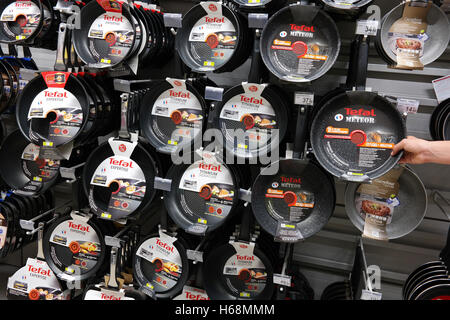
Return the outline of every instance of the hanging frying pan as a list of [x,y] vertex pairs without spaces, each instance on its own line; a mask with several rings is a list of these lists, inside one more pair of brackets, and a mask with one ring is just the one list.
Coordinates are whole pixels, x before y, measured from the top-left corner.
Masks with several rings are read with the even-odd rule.
[[171,154],[178,149],[191,144],[202,135],[206,119],[206,104],[204,99],[189,81],[166,78],[166,80],[156,84],[144,95],[140,108],[140,127],[142,135],[155,147],[158,152],[167,154]]
[[104,235],[100,228],[94,220],[74,214],[70,214],[59,219],[54,222],[49,226],[44,235],[43,244],[44,257],[52,271],[60,278],[65,274],[73,276],[74,280],[81,281],[93,277],[101,267],[106,257],[106,247],[104,241]]
[[52,71],[48,72],[42,72],[25,86],[17,102],[16,111],[17,122],[22,133],[28,139],[36,145],[43,145],[44,142],[47,146],[56,147],[68,144],[73,141],[82,133],[87,122],[89,109],[89,97],[85,88],[75,75],[65,72]]
[[373,0],[319,0],[324,5],[326,9],[332,12],[345,15],[349,15],[353,16],[358,14],[362,12],[369,4],[373,2]]
[[[217,107],[217,115],[215,119],[215,127],[221,130],[224,140],[223,142],[227,152],[239,158],[256,158],[261,155],[265,155],[275,148],[283,139],[287,129],[288,117],[288,107],[281,90],[273,86],[250,83],[244,83],[228,90],[224,95],[222,101]],[[242,132],[245,138],[241,139],[234,136]],[[234,130],[243,130],[238,132]]]
[[450,300],[450,279],[433,279],[425,282],[416,287],[414,291],[410,295],[408,300]]
[[429,128],[430,133],[431,137],[435,140],[442,140],[443,138],[441,135],[441,130],[440,132],[442,115],[446,113],[447,109],[448,111],[450,107],[450,99],[447,99],[438,105],[434,110],[430,119]]
[[367,213],[380,216],[387,217],[391,216],[391,222],[386,225],[386,231],[389,239],[394,239],[402,237],[408,234],[417,228],[420,224],[425,216],[427,208],[427,195],[425,187],[417,175],[408,167],[404,167],[399,179],[399,191],[396,197],[399,202],[398,206],[389,203],[390,201],[383,200],[374,196],[359,194],[358,191],[360,184],[352,183],[348,184],[345,193],[345,203],[347,215],[355,226],[362,232],[364,231],[365,217]]
[[249,47],[250,41],[247,29],[247,22],[241,15],[233,11],[225,5],[212,1],[202,2],[191,9],[184,17],[182,23],[182,28],[178,29],[175,43],[177,51],[183,61],[192,71],[199,72],[221,72],[232,71],[244,62],[247,58],[249,54]]
[[341,41],[337,27],[334,21],[324,11],[319,8],[314,6],[296,4],[292,4],[279,11],[270,18],[263,30],[261,38],[261,55],[264,62],[268,69],[276,76],[280,79],[291,82],[304,82],[314,80],[324,75],[334,64],[339,54]]
[[237,174],[233,168],[225,164],[213,154],[208,152],[192,153],[190,158],[194,158],[192,164],[183,164],[173,165],[168,172],[167,179],[171,179],[171,192],[164,192],[164,202],[169,215],[176,224],[188,233],[200,235],[213,231],[225,223],[234,212],[238,203],[239,182],[237,178]]
[[423,282],[435,279],[443,279],[448,278],[448,272],[445,266],[440,268],[432,267],[428,268],[419,273],[416,273],[413,279],[409,282],[409,286],[405,287],[404,290],[404,296],[406,300],[407,300],[411,293],[412,292],[414,291],[417,286],[421,285]]
[[6,127],[1,118],[0,119],[0,146],[1,146],[3,141],[5,138],[7,134],[7,132]]
[[410,273],[403,286],[402,294],[404,299],[405,299],[406,301],[407,297],[405,294],[406,290],[404,289],[409,286],[413,279],[416,275],[417,274],[428,268],[433,267],[445,267],[443,261],[431,261],[420,266]]
[[5,159],[0,167],[0,173],[5,182],[13,189],[26,194],[31,194],[43,192],[55,183],[59,175],[59,169],[60,165],[59,161],[44,159],[39,158],[39,147],[28,142],[23,136],[19,130],[16,130],[7,137],[0,149],[0,155],[1,159]]
[[136,27],[133,21],[133,17],[126,2],[111,0],[97,0],[90,2],[81,9],[80,16],[81,29],[73,29],[73,42],[76,53],[85,64],[91,65],[100,68],[114,67],[129,58],[135,48],[136,34]]
[[7,43],[17,43],[26,41],[30,41],[40,33],[43,27],[43,7],[40,0],[20,0],[16,1],[10,0],[3,0],[0,5],[0,42]]
[[10,209],[1,202],[0,203],[0,230],[2,230],[2,234],[0,234],[0,258],[5,258],[8,254],[10,250],[10,247],[14,246],[13,239],[14,231],[13,215]]
[[231,241],[221,246],[214,248],[207,256],[203,265],[203,283],[206,291],[209,297],[214,300],[267,300],[271,298],[274,290],[273,277],[273,267],[263,251],[250,240],[250,220],[251,213],[250,204],[244,209],[242,223],[237,241]]
[[[391,32],[393,26],[400,23],[399,21],[402,17],[406,6],[411,6],[415,3],[424,3],[424,1],[410,1],[412,2],[401,3],[385,15],[382,21],[380,29],[378,33],[379,38],[378,42],[384,54],[388,59],[388,63],[396,64],[397,58],[397,48],[402,48],[406,45],[420,46],[423,51],[420,57],[420,62],[424,65],[429,64],[438,59],[443,54],[447,47],[450,39],[450,25],[447,16],[439,7],[432,3],[430,5],[430,9],[426,18],[428,25],[424,31],[406,43],[402,40],[408,40],[409,37],[405,38],[405,34],[399,33]],[[416,50],[416,46],[412,49]]]
[[6,59],[3,58],[5,57],[0,57],[0,60],[7,71],[11,80],[9,87],[5,86],[7,90],[5,91],[9,91],[8,108],[12,107],[16,103],[16,99],[18,95],[19,91],[19,82],[20,78],[18,72],[19,68],[12,66],[10,62]]
[[189,276],[189,261],[186,254],[187,244],[180,236],[173,237],[161,231],[157,234],[151,235],[142,240],[138,246],[133,258],[133,262],[134,278],[139,286],[144,287],[153,286],[157,299],[171,298],[177,295],[183,288]]
[[129,57],[133,57],[136,55],[138,55],[143,47],[143,43],[148,41],[147,40],[147,32],[144,26],[144,23],[136,13],[136,9],[137,10],[134,6],[130,6],[129,9],[130,13],[132,17],[132,21],[135,27],[135,40],[131,51],[129,55]]
[[272,11],[276,8],[280,8],[285,5],[286,0],[232,0],[235,4],[239,6],[239,10],[246,12],[252,12],[267,11],[271,12]]
[[450,141],[450,106],[447,110],[445,117],[443,118],[442,133],[443,140]]
[[12,98],[13,92],[12,93],[13,80],[12,76],[5,63],[0,59],[0,73],[1,77],[0,82],[1,93],[0,104],[0,113],[4,112],[9,106],[11,102]]

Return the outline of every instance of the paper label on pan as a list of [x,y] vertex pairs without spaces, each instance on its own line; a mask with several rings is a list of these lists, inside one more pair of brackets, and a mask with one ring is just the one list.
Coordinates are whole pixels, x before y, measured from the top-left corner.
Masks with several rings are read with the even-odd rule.
[[182,260],[179,252],[173,243],[176,239],[169,237],[163,238],[159,237],[147,239],[138,249],[137,252],[137,256],[148,261],[154,265],[155,269],[154,275],[152,279],[146,279],[144,275],[143,267],[142,263],[138,263],[137,274],[140,278],[150,282],[154,287],[154,292],[161,292],[169,290],[176,286],[182,274]]
[[450,98],[450,75],[444,77],[436,79],[432,81],[434,90],[438,101],[440,103]]
[[88,290],[85,295],[84,300],[95,300],[112,301],[116,301],[120,300],[123,301],[136,300],[132,298],[124,296],[124,292],[125,291],[121,290],[120,294],[115,293],[111,291],[110,292],[112,293],[105,293],[99,290]]
[[[12,40],[24,40],[32,36],[39,26],[41,18],[41,12],[39,7],[31,1],[15,1],[7,6],[0,15],[1,26],[5,34]],[[15,21],[17,24],[10,24]],[[11,27],[14,25],[19,27]]]
[[8,279],[7,290],[9,299],[16,300],[66,300],[70,297],[65,295],[61,289],[60,285],[56,276],[51,270],[46,262],[32,258],[28,258],[26,265],[20,269]]
[[205,2],[201,2],[200,4],[209,16],[222,16],[222,4],[214,1],[207,1]]
[[[189,191],[200,192],[203,186],[211,184],[220,185],[229,185],[234,189],[231,171],[222,164],[218,162],[212,163],[207,163],[202,160],[200,160],[189,166],[181,178],[179,186],[180,189]],[[234,192],[232,191],[222,190],[212,187],[212,194],[221,197],[234,197]]]
[[7,231],[7,222],[4,216],[0,213],[0,250],[3,249],[4,246],[6,241]]
[[57,175],[59,174],[60,164],[59,160],[44,159],[40,158],[39,159],[40,147],[33,144],[28,144],[23,151],[21,156],[22,162],[22,168],[25,175],[31,180],[46,182],[53,179]]
[[101,253],[101,248],[99,236],[92,226],[80,220],[76,220],[70,219],[59,224],[53,231],[50,236],[50,257],[57,267],[62,273],[75,274],[79,270],[83,274],[90,271],[96,266]]
[[173,300],[190,300],[194,301],[205,300],[210,300],[205,290],[189,286],[184,286],[183,289],[182,293],[174,298]]
[[223,269],[223,275],[226,279],[225,283],[231,291],[235,297],[248,298],[256,298],[263,291],[266,286],[267,280],[267,273],[265,265],[257,256],[253,254],[253,248],[254,244],[248,244],[241,242],[233,242],[232,244],[237,251],[237,253],[229,258],[225,263]]

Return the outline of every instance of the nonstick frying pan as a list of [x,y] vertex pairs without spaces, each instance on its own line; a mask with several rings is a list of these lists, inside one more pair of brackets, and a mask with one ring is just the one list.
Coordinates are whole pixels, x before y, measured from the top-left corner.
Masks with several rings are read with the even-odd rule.
[[[429,64],[438,59],[443,54],[447,47],[450,39],[450,25],[447,16],[439,7],[432,3],[427,18],[428,26],[426,32],[425,32],[427,39],[424,43],[423,54],[420,60],[423,65]],[[423,1],[411,1],[411,3],[402,3],[394,8],[383,17],[381,27],[378,33],[378,43],[381,44],[381,48],[388,59],[387,63],[395,63],[397,60],[397,56],[389,44],[389,31],[395,22],[402,17],[405,6],[410,5],[415,2],[425,2]]]
[[292,82],[305,82],[314,80],[324,75],[334,64],[339,54],[341,42],[337,26],[330,16],[318,7],[298,4],[292,4],[279,11],[270,18],[263,30],[260,43],[262,59],[269,70],[281,80]]
[[[427,196],[425,187],[418,176],[408,167],[404,167],[403,171],[398,181],[400,186],[399,192],[397,196],[400,203],[394,210],[391,223],[386,225],[386,231],[389,239],[394,239],[402,237],[408,234],[417,228],[422,221],[426,213],[427,207]],[[357,195],[357,191],[360,185],[356,183],[351,183],[347,185],[345,193],[345,203],[347,215],[355,226],[363,233],[365,221],[365,213],[359,213],[356,207]]]
[[251,12],[268,11],[270,12],[277,8],[283,7],[286,1],[287,0],[236,0],[232,0],[235,4],[239,6],[239,10],[246,12]]
[[51,72],[43,72],[29,82],[24,88],[17,102],[16,109],[16,117],[19,128],[24,136],[36,145],[42,146],[44,142],[51,147],[55,147],[62,146],[74,141],[83,131],[87,123],[89,108],[89,97],[85,88],[75,75],[67,72],[49,71]]
[[319,2],[323,4],[328,11],[332,12],[347,15],[354,15],[359,13],[367,6],[374,1],[372,0],[320,0]]
[[0,156],[3,160],[0,169],[0,173],[5,182],[13,189],[23,193],[31,195],[35,193],[39,193],[43,192],[54,184],[59,176],[59,161],[46,160],[38,157],[39,153],[39,147],[32,144],[24,138],[20,131],[16,130],[7,137],[0,149]]
[[450,99],[447,99],[439,104],[434,110],[430,119],[429,128],[430,133],[431,137],[435,140],[442,140],[443,138],[440,131],[442,120],[442,115],[446,113],[450,106]]
[[81,29],[73,29],[73,42],[76,53],[85,64],[92,65],[98,68],[104,68],[113,67],[119,64],[128,58],[135,50],[136,32],[136,28],[127,3],[121,1],[98,0],[90,2],[80,10],[80,19]]
[[184,17],[182,23],[182,27],[178,30],[175,42],[176,50],[185,64],[193,71],[198,72],[224,72],[233,70],[246,61],[249,54],[250,47],[249,34],[247,28],[247,22],[240,14],[233,11],[225,5],[217,2],[210,1],[203,2],[193,7]]

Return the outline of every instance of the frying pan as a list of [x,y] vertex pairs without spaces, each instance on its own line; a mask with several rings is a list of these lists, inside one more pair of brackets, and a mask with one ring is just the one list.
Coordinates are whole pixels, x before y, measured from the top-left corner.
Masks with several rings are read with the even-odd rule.
[[[402,237],[408,234],[417,228],[420,224],[425,216],[427,208],[427,196],[425,187],[418,176],[408,167],[405,167],[398,181],[400,185],[398,197],[400,205],[395,207],[391,223],[386,225],[386,231],[389,239],[394,239]],[[357,191],[360,185],[356,183],[351,183],[347,185],[345,193],[345,203],[347,215],[354,225],[363,233],[365,220],[357,210],[355,202],[357,195]]]
[[2,220],[2,226],[7,228],[5,232],[6,232],[6,235],[3,244],[2,242],[2,247],[0,250],[0,256],[1,258],[5,258],[7,256],[11,249],[11,247],[14,247],[15,242],[13,241],[14,239],[14,235],[15,229],[13,213],[12,213],[11,209],[2,202],[0,202],[0,215],[4,218],[0,219]]
[[19,80],[18,69],[17,67],[13,67],[9,61],[3,57],[0,57],[0,61],[2,62],[5,69],[7,70],[8,76],[12,81],[9,84],[9,97],[7,107],[11,107],[14,106],[17,97],[19,92],[18,93],[19,87]]
[[416,286],[420,285],[422,282],[440,278],[440,279],[447,278],[448,278],[448,273],[446,267],[440,268],[431,267],[424,270],[420,273],[417,273],[414,278],[410,283],[408,287],[405,287],[405,291],[404,298],[406,299],[410,296],[411,292],[415,290]]
[[19,130],[16,130],[7,137],[0,149],[0,155],[1,159],[5,159],[0,167],[0,173],[5,182],[13,189],[21,193],[30,195],[42,192],[49,188],[56,182],[59,175],[59,164],[49,165],[48,161],[38,158],[33,161],[33,156],[38,155],[38,148],[25,139]]
[[[104,234],[94,219],[90,219],[86,222],[77,217],[75,219],[71,214],[60,218],[51,224],[45,232],[43,240],[43,251],[45,259],[52,271],[60,278],[62,274],[67,274],[73,276],[75,280],[81,281],[93,277],[101,267],[106,257],[106,246],[104,240]],[[75,266],[79,266],[80,272],[70,272],[74,270]]]
[[[129,9],[128,4],[124,2],[104,0],[98,0],[90,2],[81,9],[80,16],[81,29],[73,29],[73,42],[75,50],[80,59],[86,64],[94,65],[98,68],[104,68],[113,67],[128,59],[135,49],[136,33],[136,27]],[[111,29],[105,29],[108,24],[108,20],[115,21],[120,25],[111,25]],[[105,30],[109,32],[104,34]]]
[[358,49],[355,82],[355,90],[343,92],[332,97],[315,115],[311,128],[311,142],[314,153],[318,161],[329,173],[343,180],[358,182],[363,182],[378,178],[386,173],[396,165],[402,154],[392,157],[391,152],[394,145],[406,137],[406,124],[398,110],[386,99],[373,92],[365,92],[369,45],[369,38],[363,38],[354,49]]
[[[6,0],[1,2],[0,7],[0,15],[2,19],[0,23],[0,42],[7,43],[19,43],[25,41],[30,41],[36,37],[42,30],[43,26],[43,7],[40,0],[17,1],[13,0]],[[33,32],[27,32],[31,30]]]
[[[53,147],[63,146],[75,140],[83,131],[87,123],[89,108],[89,97],[85,88],[75,75],[70,73],[64,72],[51,71],[49,72],[43,72],[29,82],[24,88],[17,102],[16,109],[16,117],[19,128],[24,136],[36,145],[41,145],[45,142]],[[63,124],[65,116],[61,116],[62,112],[78,116],[78,120],[72,121],[70,125]],[[42,113],[37,112],[37,118],[35,117],[28,119],[29,112],[33,110],[42,110]],[[42,106],[50,109],[46,114]],[[63,102],[63,108],[61,108],[61,102]]]
[[145,287],[149,284],[153,285],[157,299],[172,298],[182,290],[188,279],[189,275],[190,264],[186,254],[187,244],[185,240],[179,236],[173,237],[160,232],[159,234],[154,234],[144,238],[138,246],[133,258],[133,267],[135,280],[141,287]]
[[225,223],[232,216],[236,209],[239,200],[238,195],[240,181],[237,173],[234,167],[227,165],[210,153],[204,152],[200,155],[196,152],[189,155],[193,160],[192,164],[185,164],[173,165],[169,170],[167,174],[167,179],[171,179],[171,192],[164,191],[164,202],[170,217],[177,225],[188,233],[199,235],[213,231]]
[[[251,83],[243,83],[232,88],[226,91],[222,100],[216,108],[215,127],[221,130],[224,139],[223,143],[227,151],[231,154],[241,159],[252,158],[256,158],[260,155],[265,155],[277,146],[283,139],[287,131],[288,113],[288,107],[282,91],[274,86],[268,85],[262,85]],[[235,130],[242,130],[245,134],[245,141],[236,140],[234,136]],[[278,131],[271,131],[274,129]]]
[[280,166],[277,174],[269,173],[270,167],[263,169],[254,182],[252,190],[252,208],[256,219],[263,229],[280,241],[295,242],[308,238],[320,231],[326,224],[333,213],[336,199],[334,182],[328,174],[312,161],[298,158],[305,148],[308,125],[309,111],[309,106],[299,106],[294,147],[294,154],[296,158],[280,160],[271,166]]
[[[142,135],[155,147],[158,152],[167,154],[171,154],[178,149],[191,144],[202,135],[206,120],[206,104],[204,99],[189,81],[169,79],[157,83],[144,95],[140,108],[140,126]],[[188,119],[192,116],[196,116],[194,122]]]
[[[421,300],[432,299],[441,296],[450,296],[450,279],[446,279],[433,279],[425,282],[416,287],[414,291],[409,295],[409,300]],[[438,290],[438,292],[434,293],[435,290]]]
[[267,11],[272,12],[275,8],[279,8],[285,5],[286,0],[261,0],[257,1],[247,0],[232,0],[235,4],[239,6],[239,10],[243,11],[244,12],[252,12]]
[[444,267],[444,263],[441,261],[433,261],[424,264],[417,268],[412,272],[410,273],[403,286],[402,293],[403,298],[406,299],[406,287],[408,287],[415,276],[418,273],[430,267]]
[[450,106],[447,110],[446,115],[443,121],[442,132],[443,141],[444,140],[449,141],[450,139]]
[[7,132],[5,124],[4,124],[2,119],[0,117],[0,146],[1,146],[3,141],[5,138],[7,134]]
[[334,64],[339,54],[341,41],[337,27],[331,17],[318,7],[298,4],[292,4],[282,9],[272,16],[264,27],[261,37],[261,53],[263,61],[269,70],[280,79],[291,82],[305,82],[314,80],[324,75]]
[[[431,4],[431,8],[427,16],[428,26],[425,34],[429,37],[424,44],[424,52],[420,60],[423,65],[429,64],[438,59],[443,54],[447,47],[450,39],[450,25],[447,16],[439,7],[434,4]],[[394,23],[403,16],[404,6],[409,4],[401,3],[386,14],[382,21],[380,29],[378,33],[379,40],[378,41],[385,56],[387,56],[388,63],[394,63],[398,60],[393,50],[389,47],[389,31]],[[414,2],[424,2],[422,1],[411,1]]]
[[440,132],[442,116],[450,106],[450,99],[447,99],[439,104],[434,110],[430,119],[429,128],[430,134],[434,140],[442,140],[443,138],[441,135],[441,130]]
[[320,0],[319,2],[323,4],[325,8],[331,12],[347,15],[351,15],[353,16],[363,11],[364,8],[370,4],[374,0]]
[[[249,54],[250,44],[246,21],[240,14],[233,11],[226,6],[216,2],[208,1],[199,4],[195,6],[183,17],[182,26],[177,33],[175,42],[176,50],[185,64],[195,72],[215,72],[217,73],[231,71],[246,61]],[[219,10],[223,11],[221,15],[216,15]],[[232,37],[237,37],[233,45]],[[225,38],[222,40],[218,39],[221,35]],[[230,41],[226,42],[226,37],[230,37]]]
[[[269,260],[261,249],[253,243],[249,243],[250,237],[251,215],[249,204],[244,210],[242,217],[242,223],[237,241],[232,241],[214,249],[209,253],[204,262],[203,267],[203,283],[206,291],[209,297],[214,300],[267,300],[271,298],[274,290],[273,277],[273,267]],[[264,277],[259,279],[252,274],[253,272],[257,274],[261,273]]]

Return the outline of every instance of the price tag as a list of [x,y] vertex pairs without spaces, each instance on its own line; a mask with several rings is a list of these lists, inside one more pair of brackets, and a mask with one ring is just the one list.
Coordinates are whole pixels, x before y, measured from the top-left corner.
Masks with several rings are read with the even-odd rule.
[[441,103],[447,99],[450,98],[450,75],[449,75],[432,81],[434,89],[438,102]]
[[381,300],[382,298],[382,293],[366,290],[363,289],[361,295],[360,300]]
[[298,229],[296,224],[292,224],[288,222],[283,222],[279,221],[275,237],[275,241],[279,242],[290,243],[294,243],[299,242],[299,241],[304,239],[299,229]]
[[297,105],[304,105],[313,106],[314,104],[314,95],[313,93],[305,92],[296,92],[295,95],[295,99],[294,103]]
[[404,99],[400,98],[398,99],[397,100],[397,109],[402,113],[417,113],[420,103],[419,101],[410,99]]
[[291,287],[291,276],[279,274],[273,274],[273,283],[276,284],[284,286]]
[[356,31],[355,33],[359,35],[374,36],[376,37],[379,24],[379,20],[358,20],[357,23]]
[[191,234],[200,235],[205,235],[208,228],[208,226],[204,224],[196,223],[193,225],[189,226],[187,230],[185,231]]
[[187,250],[187,257],[190,261],[191,260],[203,263],[203,252],[198,251],[194,250]]

